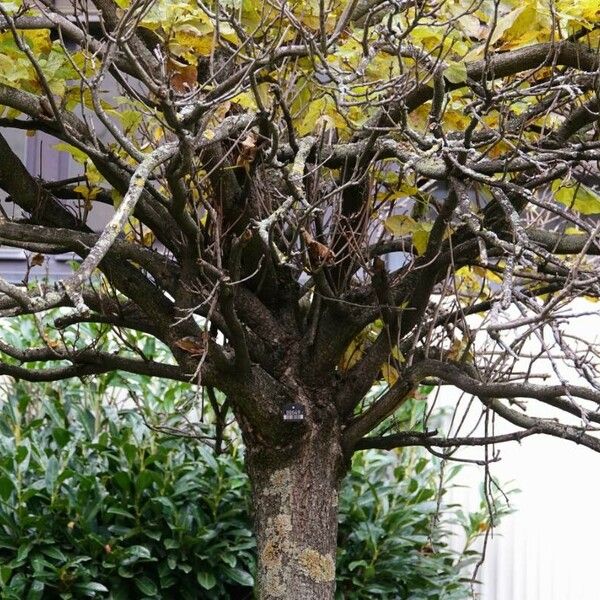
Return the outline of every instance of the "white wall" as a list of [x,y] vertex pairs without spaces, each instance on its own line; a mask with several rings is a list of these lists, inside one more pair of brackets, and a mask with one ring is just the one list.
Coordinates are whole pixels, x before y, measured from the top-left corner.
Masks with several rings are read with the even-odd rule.
[[[502,460],[490,466],[492,475],[505,482],[514,481],[513,485],[522,491],[511,498],[517,512],[505,518],[489,541],[486,561],[480,573],[482,600],[600,600],[600,455],[589,449],[564,440],[542,436],[535,436],[522,441],[499,445]],[[465,469],[458,479],[470,489],[452,492],[452,499],[460,502],[467,508],[477,508],[479,501],[479,485],[483,478],[483,469],[470,466]],[[571,333],[576,332],[596,344],[600,336],[600,314],[578,318],[567,326]],[[536,402],[530,404],[531,413],[546,416],[553,414]],[[598,305],[578,300],[573,306],[578,310],[598,310]],[[460,455],[482,458],[482,451],[465,449]],[[515,429],[499,420],[497,434]],[[451,404],[453,393],[447,394],[446,402]]]
[[[515,442],[502,446],[502,460],[491,467],[493,475],[505,482],[514,481],[521,492],[511,496],[511,503],[516,509],[515,513],[505,518],[489,539],[485,562],[480,572],[481,600],[598,600],[600,596],[600,479],[600,457],[590,450],[562,440],[538,437],[524,440],[520,446]],[[452,500],[460,502],[466,508],[477,509],[479,502],[479,485],[483,477],[483,470],[469,466],[458,479],[470,488],[452,492]]]

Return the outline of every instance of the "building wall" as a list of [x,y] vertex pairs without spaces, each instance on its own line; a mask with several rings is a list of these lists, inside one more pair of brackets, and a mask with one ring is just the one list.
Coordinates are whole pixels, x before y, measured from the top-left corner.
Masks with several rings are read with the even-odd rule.
[[[485,562],[479,574],[481,600],[598,600],[600,596],[600,575],[599,560],[600,520],[597,513],[600,500],[599,456],[588,449],[561,440],[538,437],[503,446],[501,463],[494,465],[491,472],[502,481],[510,482],[521,491],[511,497],[511,504],[517,509],[515,513],[505,518],[489,539]],[[475,509],[479,502],[478,487],[483,477],[482,470],[467,468],[459,480],[467,488],[452,493],[451,500]]]
[[[481,571],[481,600],[599,600],[600,594],[600,456],[591,450],[568,441],[544,436],[535,436],[522,441],[498,445],[501,460],[490,465],[491,474],[507,484],[506,489],[517,487],[521,492],[511,496],[511,503],[517,511],[505,518],[489,540],[485,562]],[[466,488],[453,490],[450,500],[476,510],[479,503],[479,486],[483,478],[483,468],[468,465],[457,480]],[[600,314],[589,314],[573,320],[567,325],[569,332],[591,342],[600,343]],[[529,408],[534,415],[549,417],[557,415],[539,402],[529,401]],[[594,312],[598,305],[578,299],[572,305],[573,313]],[[458,397],[458,391],[447,387],[444,402],[452,406]],[[470,458],[483,458],[482,450],[463,449],[458,455]],[[497,433],[511,432],[515,428],[498,418]],[[575,374],[571,374],[567,380],[578,384]],[[548,364],[538,367],[551,372]]]
[[[53,148],[60,141],[48,134],[37,132],[33,135],[24,135],[22,131],[6,129],[2,131],[14,152],[19,156],[29,172],[35,176],[50,181],[64,180],[82,173],[81,167],[73,162],[69,155]],[[11,283],[18,283],[22,280],[26,270],[26,259],[28,252],[0,245],[0,274]],[[31,274],[38,277],[46,276],[52,279],[57,279],[69,274],[71,270],[69,263],[76,257],[72,252],[47,257],[43,265],[34,267]],[[113,208],[95,203],[88,220],[88,225],[98,232],[109,219]],[[0,203],[4,211],[12,218],[17,218],[23,214],[15,204],[7,200],[4,192],[0,191]],[[72,203],[74,211],[76,206]]]

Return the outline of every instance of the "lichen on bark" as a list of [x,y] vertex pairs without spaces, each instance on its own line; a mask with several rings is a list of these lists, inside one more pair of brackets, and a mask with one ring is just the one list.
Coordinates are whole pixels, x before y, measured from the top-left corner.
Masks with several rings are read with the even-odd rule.
[[302,569],[306,574],[319,583],[330,582],[334,580],[335,576],[335,564],[332,556],[323,554],[312,548],[306,548],[299,553],[298,560]]

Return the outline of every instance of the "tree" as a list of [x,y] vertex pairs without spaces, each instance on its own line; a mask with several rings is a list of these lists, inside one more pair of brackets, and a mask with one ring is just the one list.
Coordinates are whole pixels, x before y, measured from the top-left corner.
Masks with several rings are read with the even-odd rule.
[[[0,139],[0,186],[19,210],[2,210],[0,242],[29,251],[31,269],[43,262],[45,254],[72,251],[82,258],[72,276],[54,284],[0,282],[2,316],[38,314],[39,344],[19,347],[0,341],[3,375],[45,381],[119,370],[194,382],[207,391],[221,420],[231,409],[243,435],[253,492],[259,560],[259,598],[319,599],[333,597],[337,490],[353,451],[420,444],[447,457],[462,445],[491,445],[543,432],[600,450],[593,426],[599,422],[598,349],[566,332],[573,298],[600,296],[593,256],[598,254],[600,199],[594,190],[599,156],[600,15],[594,0],[405,1],[182,1],[95,0],[94,5],[76,3],[69,16],[40,3],[1,3],[0,127],[49,133],[81,166],[81,177],[49,182],[28,172],[3,135]],[[392,415],[422,384],[451,384],[478,399],[486,434],[480,437],[403,429]],[[159,362],[128,341],[128,330],[148,333],[171,348],[173,363]],[[114,216],[99,234],[88,227],[87,216],[101,203],[115,207]],[[82,339],[78,327],[87,321],[101,325],[97,339]],[[494,434],[494,414],[515,425],[511,433]],[[102,345],[109,330],[121,337],[118,353]],[[539,383],[539,359],[559,383]],[[524,371],[518,359],[525,347],[535,357]],[[556,410],[554,418],[539,415],[542,404]],[[220,405],[214,388],[227,399]]]

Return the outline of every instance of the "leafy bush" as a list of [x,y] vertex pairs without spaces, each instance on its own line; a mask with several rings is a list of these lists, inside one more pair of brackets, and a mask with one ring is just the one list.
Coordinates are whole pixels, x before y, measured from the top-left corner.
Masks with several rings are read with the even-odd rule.
[[[11,387],[0,411],[0,589],[3,600],[105,597],[114,598],[250,598],[255,562],[247,480],[245,476],[240,448],[231,443],[226,453],[216,456],[199,440],[161,435],[149,429],[136,411],[118,409],[103,398],[107,382],[98,377],[101,394],[90,394],[90,386],[81,382],[37,386],[21,383]],[[339,598],[466,598],[470,595],[463,567],[478,554],[453,552],[448,546],[448,523],[459,521],[460,513],[436,501],[440,485],[440,468],[416,449],[388,454],[369,452],[357,456],[340,495],[340,540],[338,584]],[[462,519],[468,536],[476,537],[481,520],[472,514]],[[393,473],[400,483],[391,483],[387,473]]]
[[[463,465],[444,461],[432,456],[421,448],[415,447],[389,452],[370,451],[354,455],[351,469],[342,486],[340,497],[337,573],[337,599],[365,600],[373,598],[423,600],[460,600],[472,597],[477,583],[473,577],[475,567],[482,559],[477,541],[511,511],[508,499],[515,489],[505,492],[493,482],[485,495],[482,484],[479,510],[466,513],[460,506],[447,504],[446,497]],[[414,399],[404,404],[392,421],[388,420],[382,424],[380,434],[394,430],[424,431],[426,421],[429,428],[443,428],[446,416],[442,408],[431,416],[427,398],[432,389],[423,385]],[[455,550],[461,541],[461,551]]]
[[[488,510],[483,508],[466,516],[455,506],[448,506],[439,499],[440,485],[447,486],[460,467],[456,467],[447,474],[441,473],[439,464],[415,450],[405,450],[401,456],[373,451],[355,456],[351,472],[344,482],[340,499],[340,524],[338,549],[337,599],[365,600],[374,598],[423,600],[428,599],[460,600],[471,597],[471,578],[469,568],[481,558],[480,553],[471,548],[474,542],[487,527],[489,522]],[[467,542],[459,553],[449,545],[457,529],[462,530]],[[507,509],[496,502],[495,519]]]
[[87,407],[54,393],[39,406],[34,406],[26,392],[32,388],[18,385],[14,395],[3,405],[0,428],[0,578],[4,598],[78,598],[111,592],[111,598],[175,597],[179,598],[226,597],[234,587],[253,585],[254,543],[249,523],[247,484],[240,457],[233,448],[231,454],[214,457],[205,445],[153,434],[133,411],[120,414],[112,407]]

